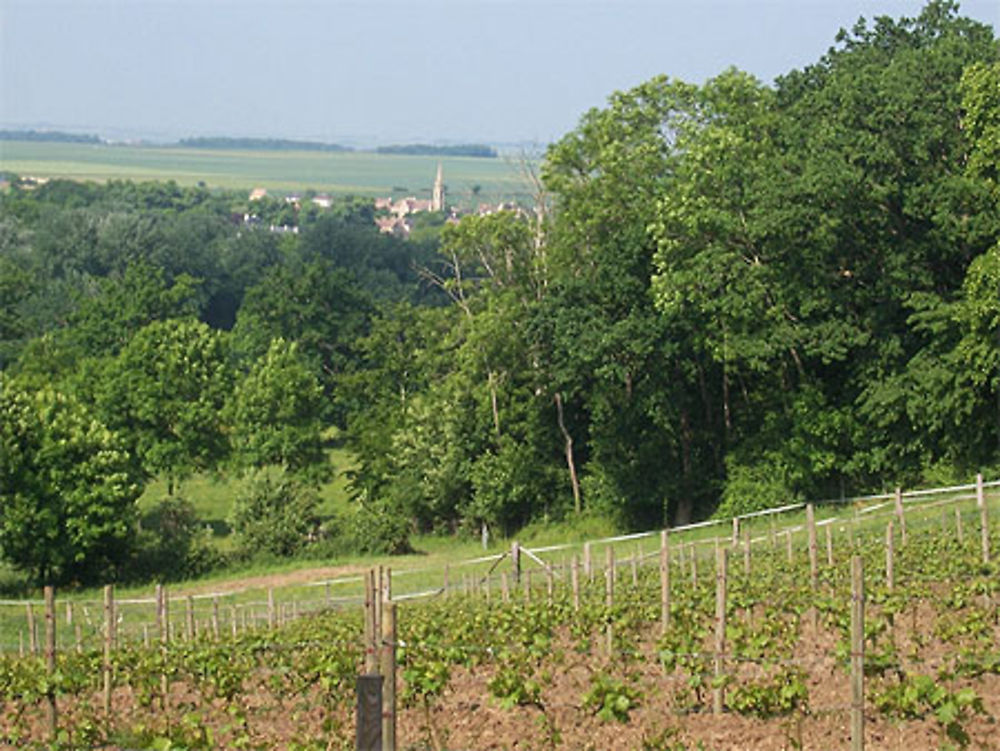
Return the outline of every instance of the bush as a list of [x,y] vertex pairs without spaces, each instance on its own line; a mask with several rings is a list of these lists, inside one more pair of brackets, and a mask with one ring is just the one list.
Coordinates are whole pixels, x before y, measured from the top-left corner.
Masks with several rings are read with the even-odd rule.
[[211,531],[203,525],[191,503],[179,496],[166,496],[152,509],[142,517],[134,564],[131,568],[133,576],[138,579],[158,578],[165,580],[175,580],[199,576],[220,565],[223,559],[210,543]]
[[350,546],[358,552],[380,555],[397,555],[413,552],[409,541],[410,523],[407,516],[384,501],[362,501],[358,508],[354,511],[349,523]]
[[727,457],[727,475],[721,504],[714,514],[718,518],[728,518],[744,514],[782,506],[799,500],[790,482],[787,469],[778,461],[764,457],[750,463],[742,463]]
[[317,514],[318,498],[314,489],[298,480],[281,467],[255,471],[247,478],[235,501],[231,524],[238,538],[241,552],[251,556],[266,553],[281,557],[293,556],[318,537],[319,519]]

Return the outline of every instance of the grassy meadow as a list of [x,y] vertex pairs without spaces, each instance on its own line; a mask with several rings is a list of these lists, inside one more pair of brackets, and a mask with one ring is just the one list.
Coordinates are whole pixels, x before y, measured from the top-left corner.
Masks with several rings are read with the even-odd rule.
[[466,206],[483,201],[530,200],[530,190],[518,161],[504,158],[439,157],[350,152],[227,150],[148,146],[0,141],[0,171],[25,176],[97,181],[120,179],[139,181],[174,181],[182,185],[204,184],[210,188],[243,189],[262,187],[277,193],[309,190],[337,195],[430,197],[438,163],[442,163],[449,203]]

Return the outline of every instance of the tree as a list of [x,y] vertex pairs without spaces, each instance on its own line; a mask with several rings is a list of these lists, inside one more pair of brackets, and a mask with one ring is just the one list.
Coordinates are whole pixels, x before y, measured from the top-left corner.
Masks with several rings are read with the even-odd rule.
[[193,471],[214,468],[227,455],[227,443],[223,428],[222,410],[231,391],[232,377],[225,336],[196,321],[172,319],[154,322],[139,330],[98,379],[97,400],[109,424],[126,436],[145,472],[150,475],[165,474],[168,480],[168,492],[173,492],[175,484]]
[[316,511],[318,501],[314,488],[303,484],[283,470],[273,468],[254,472],[248,477],[235,502],[232,517],[233,528],[239,538],[242,550],[251,555],[263,552],[284,557],[293,555],[306,545],[310,535],[317,530],[319,523]]
[[23,391],[16,383],[0,374],[0,555],[15,567],[30,574],[38,584],[65,582],[96,582],[119,573],[130,552],[136,516],[135,501],[143,490],[123,441],[78,402],[49,388],[34,392]]
[[322,440],[322,420],[323,394],[318,379],[298,353],[297,345],[276,338],[267,353],[252,366],[249,373],[238,383],[226,410],[234,464],[243,469],[279,465],[292,473],[321,479],[327,466]]

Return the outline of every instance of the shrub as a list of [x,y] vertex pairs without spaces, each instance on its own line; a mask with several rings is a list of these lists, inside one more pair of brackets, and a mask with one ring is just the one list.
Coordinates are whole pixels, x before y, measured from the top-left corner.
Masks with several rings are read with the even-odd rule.
[[266,468],[249,474],[236,499],[231,520],[232,527],[238,538],[241,551],[251,556],[266,553],[281,557],[293,556],[318,536],[319,522],[317,512],[318,498],[314,489],[298,480],[283,468]]

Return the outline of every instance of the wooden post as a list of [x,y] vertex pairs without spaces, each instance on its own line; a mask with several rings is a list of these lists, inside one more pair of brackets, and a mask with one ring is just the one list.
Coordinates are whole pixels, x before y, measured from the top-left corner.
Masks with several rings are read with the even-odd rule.
[[899,523],[901,538],[901,546],[905,547],[907,543],[907,531],[902,500],[902,491],[900,487],[897,487],[895,491],[895,512]]
[[740,536],[740,521],[738,517],[732,517],[732,537],[731,546],[735,548],[739,544]]
[[268,626],[271,630],[275,627],[276,623],[275,601],[273,589],[269,588],[267,591],[267,618]]
[[615,573],[615,560],[613,547],[609,545],[606,550],[606,563],[605,578],[606,600],[607,615],[606,634],[606,650],[609,660],[613,655],[613,615],[614,595]]
[[[157,611],[157,620],[161,649],[161,654],[165,661],[169,639],[169,600],[165,587],[159,583],[156,587]],[[167,672],[161,672],[161,708],[165,708],[169,686]]]
[[988,511],[985,499],[982,473],[979,473],[976,479],[976,490],[977,504],[980,510],[981,526],[981,536],[982,558],[984,564],[990,563],[990,547],[989,530]]
[[111,711],[112,677],[111,655],[115,634],[115,617],[114,594],[112,585],[106,585],[104,589],[104,620],[105,624],[104,635],[103,686],[103,707],[106,724],[110,727]]
[[514,579],[515,583],[520,583],[521,573],[521,564],[520,547],[518,541],[513,541],[511,548],[511,559],[514,575]]
[[195,628],[194,605],[193,597],[188,595],[185,602],[186,612],[186,640],[189,642],[193,642],[195,635]]
[[545,568],[545,572],[547,593],[547,603],[552,604],[554,596],[554,581],[551,566]]
[[73,605],[71,601],[67,600],[65,604],[65,613],[66,623],[67,627],[73,627]]
[[501,587],[502,601],[505,603],[509,603],[510,599],[510,591],[509,578],[507,572],[501,572]]
[[749,529],[745,526],[742,533],[743,539],[743,563],[744,575],[749,579],[751,572],[751,542]]
[[716,685],[713,689],[713,714],[721,715],[723,711],[724,699],[724,690],[720,684],[724,671],[725,634],[726,622],[727,576],[728,563],[727,558],[728,551],[724,548],[720,548],[717,554],[716,565],[716,599],[713,671]]
[[826,550],[828,567],[833,567],[833,547],[831,525],[825,525]]
[[632,578],[632,582],[633,586],[638,586],[638,564],[639,558],[638,554],[633,554],[630,563],[631,572]]
[[[56,669],[56,620],[54,587],[45,585],[44,589],[45,649],[46,671],[51,679]],[[50,733],[50,738],[54,743],[58,736],[58,714],[55,687],[51,685],[46,694],[48,722]]]
[[593,581],[592,555],[591,544],[590,542],[586,542],[583,547],[583,556],[584,574],[589,584]]
[[864,585],[862,557],[855,555],[852,559],[851,631],[851,751],[863,751],[864,747]]
[[81,655],[83,651],[82,632],[81,625],[77,622],[74,626],[74,632],[76,652]]
[[693,588],[697,587],[698,579],[697,556],[696,544],[693,541],[690,545],[690,571],[692,587]]
[[379,633],[377,623],[375,571],[370,569],[365,572],[364,578],[365,588],[364,613],[364,673],[368,675],[378,673],[378,664],[376,646]]
[[220,625],[219,604],[219,600],[218,596],[213,596],[211,623],[211,627],[214,640],[217,641],[220,639]]
[[376,674],[365,674],[358,677],[356,683],[357,695],[356,744],[357,751],[383,751],[383,739],[382,735],[383,723],[382,711],[383,703],[383,677]]
[[792,534],[790,529],[785,532],[787,555],[787,563],[792,565],[793,561],[793,553]]
[[396,604],[386,599],[382,610],[381,635],[382,645],[380,671],[383,677],[382,706],[382,748],[386,751],[396,751],[396,642],[397,638],[396,619]]
[[885,555],[886,583],[887,589],[891,592],[894,588],[894,525],[891,519],[887,524],[885,542]]
[[661,592],[661,633],[665,633],[669,627],[670,623],[670,560],[669,531],[665,529],[661,533],[660,566]]
[[816,531],[814,508],[813,504],[807,504],[806,509],[806,513],[808,537],[808,549],[810,569],[810,584],[812,593],[813,603],[810,609],[812,626],[814,630],[818,628],[818,609],[815,604],[815,600],[818,592],[818,557]]
[[32,604],[29,601],[26,605],[27,624],[30,654],[34,656],[38,655],[38,647],[36,623]]
[[579,561],[577,557],[573,555],[571,567],[571,576],[572,600],[574,612],[579,612],[580,608],[580,600]]
[[956,535],[959,546],[964,546],[964,537],[962,517],[961,510],[956,507],[955,510]]

